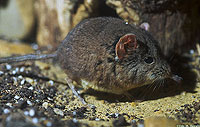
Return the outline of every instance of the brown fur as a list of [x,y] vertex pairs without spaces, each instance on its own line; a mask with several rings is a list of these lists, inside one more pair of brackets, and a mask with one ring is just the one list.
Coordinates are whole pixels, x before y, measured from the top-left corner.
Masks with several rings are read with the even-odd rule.
[[[130,89],[151,83],[157,80],[165,78],[171,76],[170,67],[162,57],[157,43],[151,35],[147,32],[133,25],[127,24],[122,20],[116,18],[102,17],[97,18],[87,19],[80,23],[68,34],[59,47],[57,51],[57,58],[58,62],[63,69],[67,73],[68,77],[75,81],[81,86],[83,81],[90,83],[86,87],[101,91],[114,93],[117,94],[121,94],[126,91]],[[137,44],[137,48],[132,50],[128,51],[127,55],[121,59],[117,59],[115,51],[116,45],[120,38],[127,34],[133,34],[136,36]],[[153,62],[150,61],[153,59]]]

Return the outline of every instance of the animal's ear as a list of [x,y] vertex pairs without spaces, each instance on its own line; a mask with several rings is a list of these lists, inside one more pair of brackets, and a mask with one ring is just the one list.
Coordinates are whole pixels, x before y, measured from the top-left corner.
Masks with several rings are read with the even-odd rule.
[[134,49],[136,49],[138,47],[137,44],[136,35],[132,34],[127,34],[123,36],[122,36],[117,43],[115,48],[115,52],[118,59],[122,59],[127,53],[127,48]]

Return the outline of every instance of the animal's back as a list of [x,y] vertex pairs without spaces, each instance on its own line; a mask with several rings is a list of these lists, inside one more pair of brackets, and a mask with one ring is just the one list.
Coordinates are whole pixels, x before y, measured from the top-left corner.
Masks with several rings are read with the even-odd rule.
[[[86,77],[90,76],[91,78],[91,75],[90,75],[94,68],[96,64],[101,64],[110,54],[109,50],[112,50],[114,56],[114,49],[113,40],[117,41],[120,37],[120,35],[115,35],[116,33],[115,28],[116,30],[116,25],[117,25],[118,28],[119,22],[125,25],[125,22],[116,18],[100,18],[102,17],[98,18],[87,19],[78,24],[66,37],[59,48],[58,51],[59,56],[62,58],[60,61],[62,68],[69,72],[75,73],[74,74],[78,77],[82,76]],[[116,24],[112,24],[116,22],[118,24]],[[111,30],[106,30],[109,28]]]

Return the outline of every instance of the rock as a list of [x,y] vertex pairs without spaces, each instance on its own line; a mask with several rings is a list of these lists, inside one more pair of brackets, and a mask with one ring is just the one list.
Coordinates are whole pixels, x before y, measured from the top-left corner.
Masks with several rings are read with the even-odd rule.
[[150,117],[145,119],[144,122],[145,126],[152,127],[176,127],[177,124],[181,124],[179,122],[172,119],[167,118],[163,117],[159,117],[153,116],[155,117]]
[[64,116],[64,115],[63,111],[57,108],[54,108],[54,112],[58,115]]
[[126,126],[130,125],[123,116],[119,116],[118,120],[114,120],[113,122],[113,126],[116,127]]

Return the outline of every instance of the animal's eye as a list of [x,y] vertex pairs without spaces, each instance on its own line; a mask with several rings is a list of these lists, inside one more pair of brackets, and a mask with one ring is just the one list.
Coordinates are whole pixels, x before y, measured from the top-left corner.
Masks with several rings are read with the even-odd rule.
[[152,64],[154,61],[155,60],[151,57],[147,57],[143,60],[148,64]]

